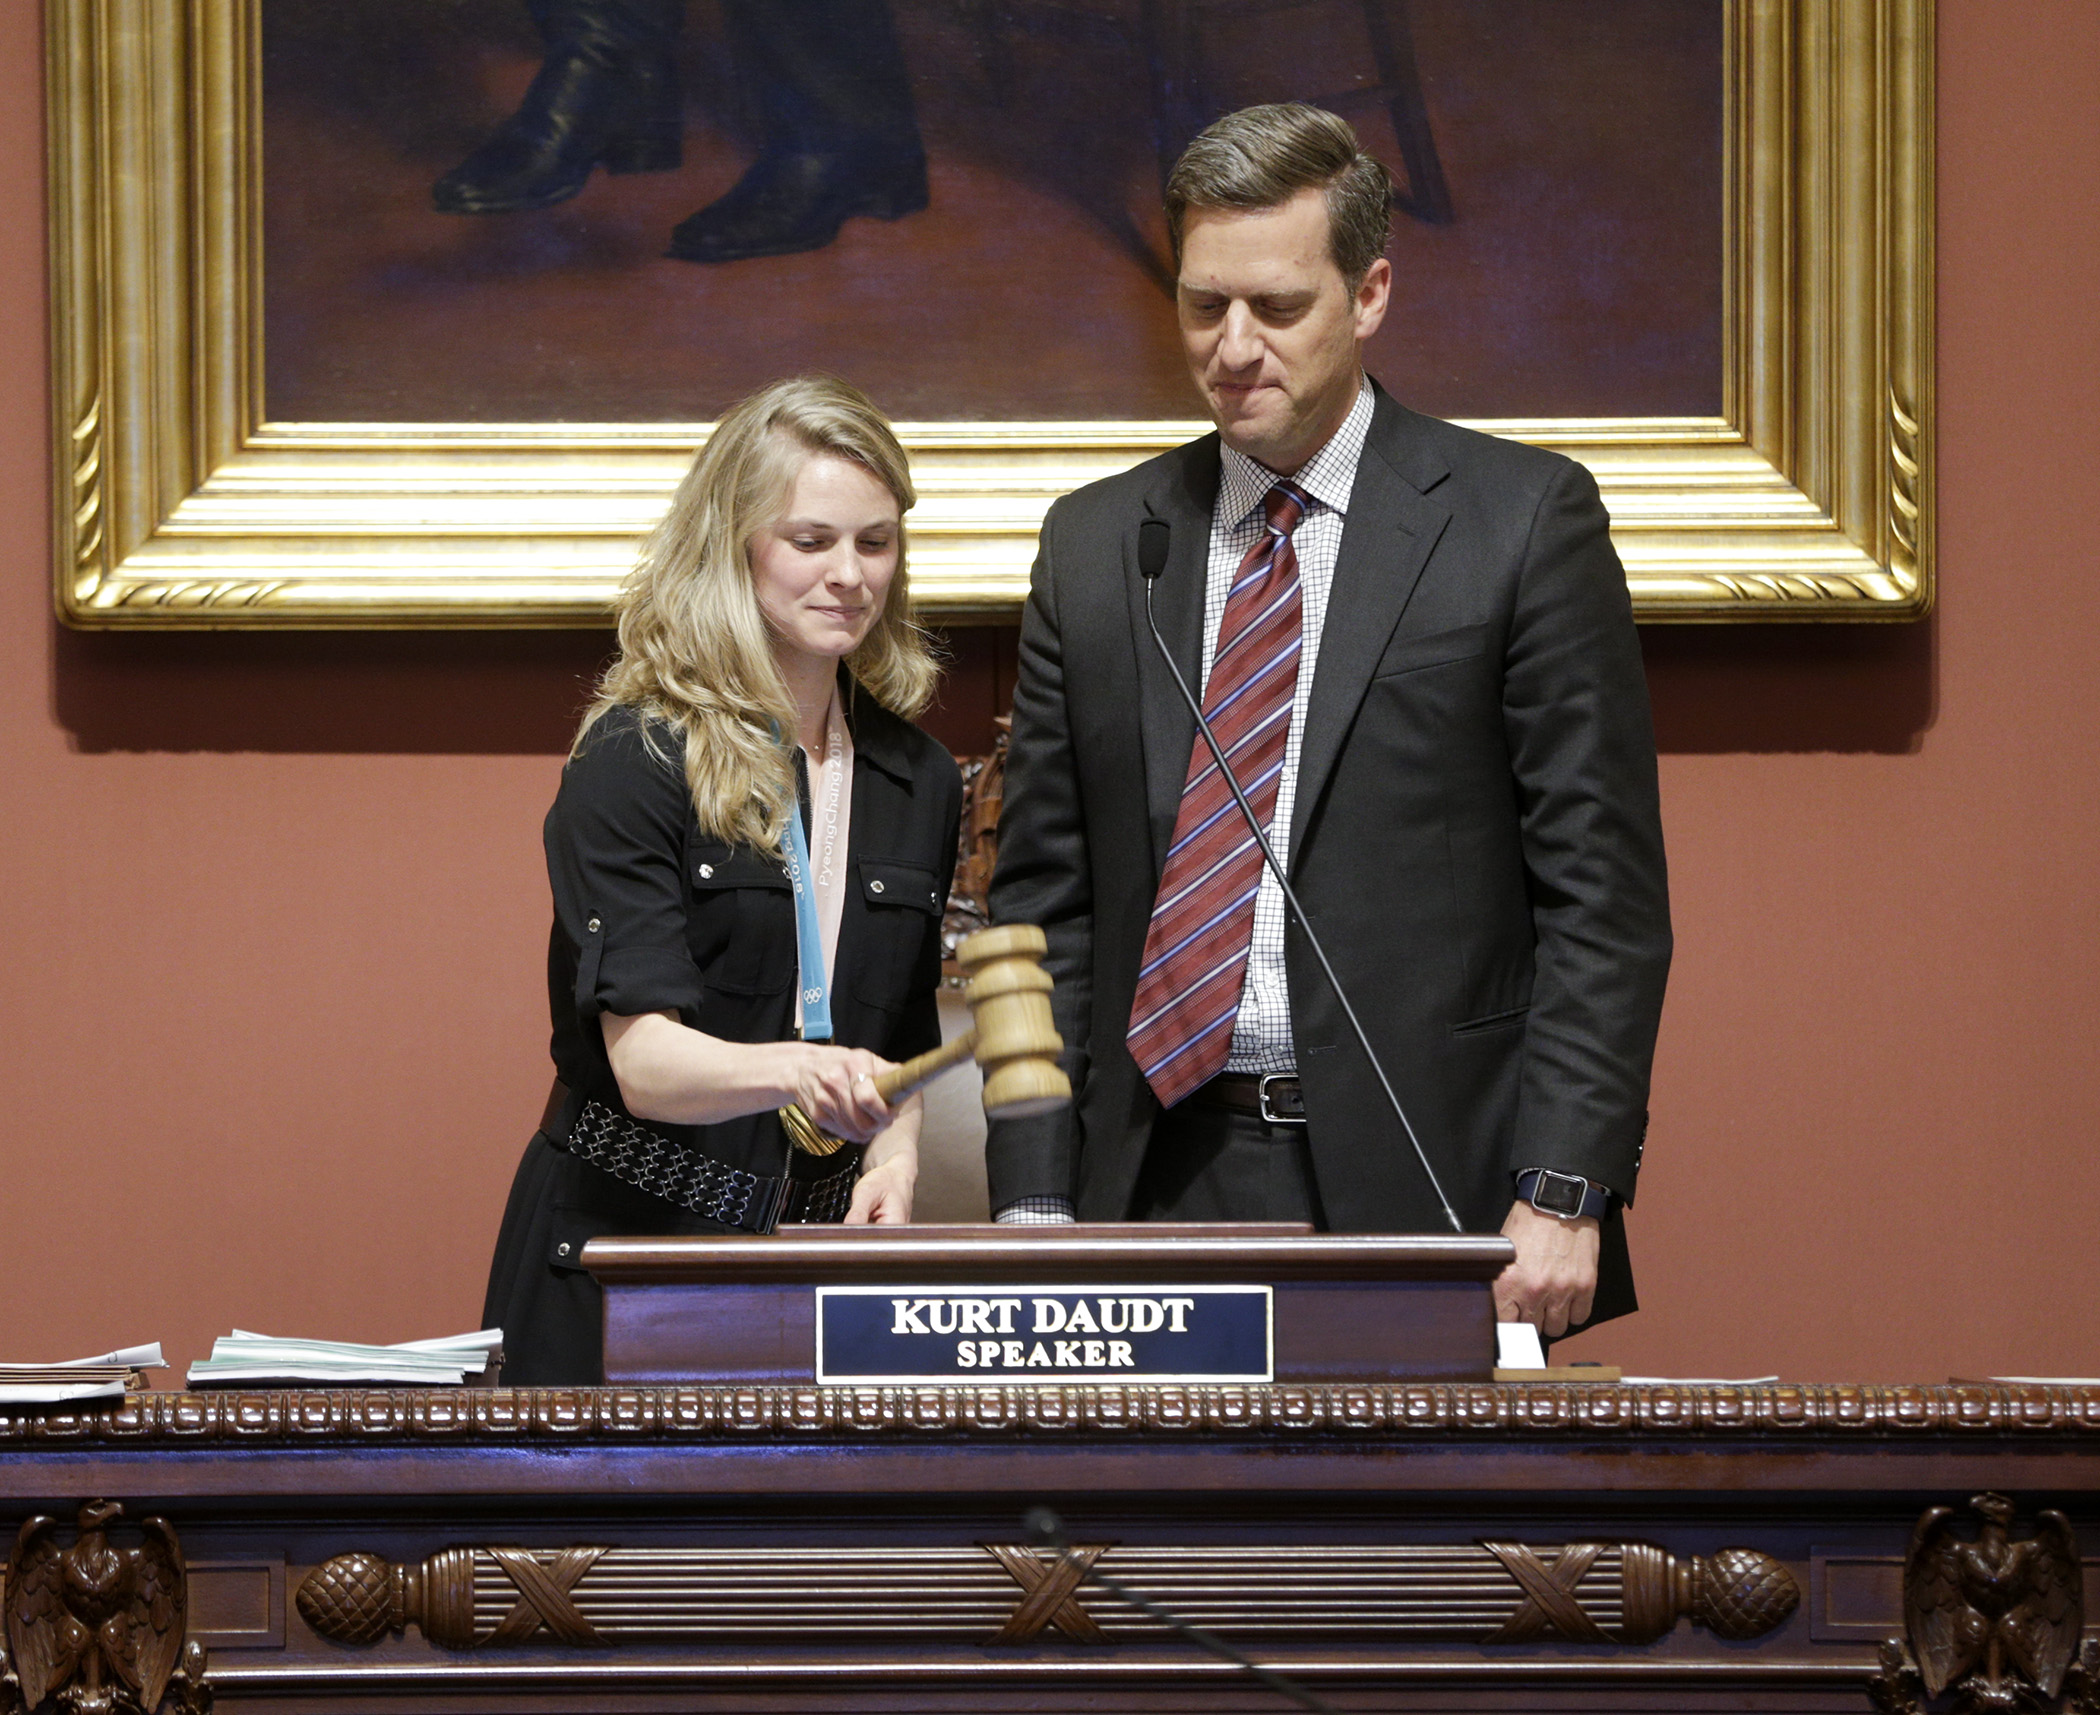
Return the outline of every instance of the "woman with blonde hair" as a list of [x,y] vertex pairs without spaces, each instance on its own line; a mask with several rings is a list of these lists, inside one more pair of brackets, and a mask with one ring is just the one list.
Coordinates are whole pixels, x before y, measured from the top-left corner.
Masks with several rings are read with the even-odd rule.
[[492,1265],[485,1324],[505,1329],[507,1383],[592,1383],[602,1379],[601,1294],[579,1261],[585,1241],[605,1234],[770,1232],[779,1222],[909,1220],[921,1105],[915,1095],[891,1109],[872,1087],[884,1067],[936,1045],[941,918],[955,857],[961,786],[953,759],[909,720],[931,699],[937,669],[909,615],[903,515],[915,501],[906,460],[886,420],[860,392],[835,379],[776,383],[730,410],[696,459],[617,600],[619,651],[582,723],[544,830],[555,917],[548,956],[555,1090],[516,1175]]

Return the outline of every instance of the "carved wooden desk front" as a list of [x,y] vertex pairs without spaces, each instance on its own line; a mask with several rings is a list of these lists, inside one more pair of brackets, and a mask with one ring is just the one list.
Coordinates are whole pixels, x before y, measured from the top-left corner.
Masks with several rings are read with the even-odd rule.
[[[48,1514],[39,1552],[54,1566],[86,1501],[122,1502],[109,1542],[140,1543],[139,1520],[162,1518],[186,1562],[187,1635],[209,1651],[202,1692],[177,1670],[167,1699],[230,1709],[1269,1710],[1291,1705],[1112,1596],[1092,1576],[1103,1572],[1344,1709],[1908,1710],[1926,1695],[1911,1665],[1878,1653],[1905,1632],[1904,1560],[1921,1525],[1940,1557],[1943,1708],[2092,1708],[2067,1531],[2100,1543],[2100,1388],[1381,1387],[886,1389],[729,1388],[145,1395],[106,1415],[0,1418],[0,1527]],[[1022,1514],[1040,1501],[1065,1517],[1068,1551],[1031,1544]],[[39,1685],[81,1708],[82,1664],[68,1691],[38,1655]],[[1968,1509],[1987,1490],[2012,1497],[2011,1523]],[[154,1637],[143,1607],[128,1624],[145,1660]]]

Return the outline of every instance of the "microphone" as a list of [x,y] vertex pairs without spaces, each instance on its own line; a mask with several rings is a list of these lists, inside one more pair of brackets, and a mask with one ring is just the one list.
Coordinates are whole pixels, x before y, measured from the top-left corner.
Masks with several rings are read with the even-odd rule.
[[1147,518],[1139,526],[1138,556],[1141,574],[1147,581],[1149,602],[1150,584],[1163,573],[1168,558],[1170,539],[1170,525],[1165,519]]
[[[1209,1653],[1233,1663],[1269,1689],[1317,1715],[1342,1715],[1334,1706],[1280,1673],[1261,1666],[1213,1634],[1187,1623],[1171,1612],[1143,1597],[1100,1570],[1097,1562],[1081,1574],[1081,1582],[1096,1582],[1109,1593]],[[1029,1508],[1023,1519],[1023,1529],[1032,1542],[1061,1554],[1068,1552],[1062,1519],[1053,1509],[1041,1504]]]
[[1290,910],[1302,930],[1419,1163],[1454,1234],[1466,1231],[1448,1200],[1390,1080],[1268,840],[1267,835],[1157,626],[1153,605],[1154,588],[1167,563],[1171,527],[1165,519],[1147,518],[1139,524],[1138,565],[1145,582],[1146,617],[1158,650],[1196,723],[1205,743]]

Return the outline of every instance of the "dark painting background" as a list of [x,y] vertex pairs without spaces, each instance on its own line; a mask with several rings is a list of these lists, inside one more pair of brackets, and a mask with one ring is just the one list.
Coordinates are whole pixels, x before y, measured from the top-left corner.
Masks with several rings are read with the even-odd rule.
[[[266,407],[272,420],[706,420],[742,393],[784,373],[822,368],[857,380],[897,417],[923,419],[1173,418],[1197,414],[1176,351],[1143,65],[1124,32],[1137,0],[1064,0],[1056,15],[1082,24],[1050,33],[1051,0],[1001,0],[1014,77],[999,101],[957,0],[894,0],[930,159],[932,207],[895,224],[855,219],[826,251],[707,267],[662,258],[669,228],[732,184],[750,157],[748,127],[710,0],[690,0],[682,50],[688,97],[684,168],[674,173],[594,178],[574,202],[532,213],[462,218],[432,211],[429,188],[511,110],[539,62],[538,41],[518,0],[265,0]],[[1415,0],[1411,10],[1426,103],[1458,218],[1436,227],[1396,214],[1396,308],[1370,353],[1373,372],[1415,407],[1452,417],[1710,414],[1720,410],[1722,0]],[[1213,105],[1346,94],[1372,82],[1361,0],[1306,0],[1203,38]],[[1391,126],[1376,101],[1337,101],[1375,153],[1398,166]]]

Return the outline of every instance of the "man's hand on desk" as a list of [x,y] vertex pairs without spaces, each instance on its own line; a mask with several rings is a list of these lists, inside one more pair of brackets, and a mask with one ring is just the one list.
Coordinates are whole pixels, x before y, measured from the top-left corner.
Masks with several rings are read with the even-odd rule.
[[1545,1338],[1557,1337],[1588,1318],[1597,1281],[1601,1226],[1595,1217],[1568,1218],[1542,1213],[1526,1202],[1514,1203],[1501,1231],[1516,1247],[1516,1258],[1494,1282],[1493,1292],[1498,1320],[1533,1322]]

